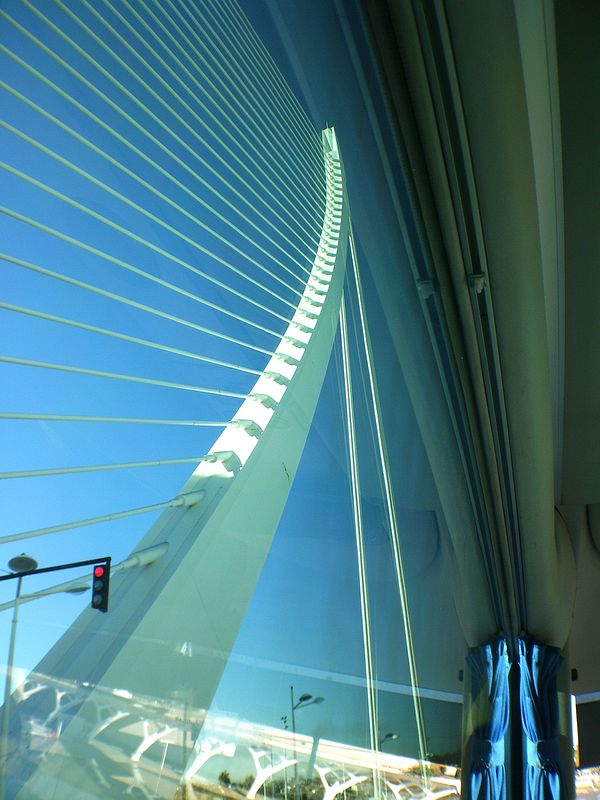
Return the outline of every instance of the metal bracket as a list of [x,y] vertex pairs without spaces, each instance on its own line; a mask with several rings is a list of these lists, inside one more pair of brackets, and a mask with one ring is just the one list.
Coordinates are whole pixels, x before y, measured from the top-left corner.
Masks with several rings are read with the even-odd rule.
[[472,289],[479,295],[483,292],[487,285],[487,277],[485,273],[473,273],[469,275],[469,283]]

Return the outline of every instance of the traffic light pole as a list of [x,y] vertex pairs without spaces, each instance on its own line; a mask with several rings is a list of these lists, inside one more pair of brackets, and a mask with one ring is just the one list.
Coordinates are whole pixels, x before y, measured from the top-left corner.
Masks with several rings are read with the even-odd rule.
[[100,557],[88,560],[57,565],[51,567],[39,568],[14,573],[6,575],[0,576],[0,582],[13,579],[21,579],[26,576],[30,575],[46,573],[86,566],[101,564],[106,564],[109,568],[111,561],[111,556],[106,557]]
[[17,585],[11,629],[3,705],[2,712],[2,722],[0,732],[0,800],[4,800],[5,792],[6,769],[8,756],[8,743],[10,704],[10,698],[12,687],[12,675],[20,595],[23,578],[29,575],[39,574],[92,565],[104,564],[107,570],[110,569],[111,557],[101,557],[95,559],[21,571],[6,575],[0,577],[0,581],[17,579]]
[[5,685],[3,709],[2,712],[2,722],[0,736],[0,800],[4,800],[5,796],[5,784],[8,761],[9,704],[12,686],[12,673],[18,617],[19,600],[21,591],[22,579],[22,575],[15,575],[17,578],[17,587],[11,628]]
[[[163,557],[168,549],[168,542],[162,542],[151,546],[134,551],[124,560],[110,566],[110,575],[136,568],[143,568],[152,564]],[[63,582],[30,594],[20,595],[19,606],[56,593],[67,592],[77,592],[87,590],[93,581],[93,575],[88,575]],[[108,558],[101,558],[80,563],[84,565],[108,564]],[[14,601],[0,603],[0,612],[14,607]],[[15,570],[17,574],[25,575],[25,569],[20,572]],[[61,565],[61,569],[70,565]]]

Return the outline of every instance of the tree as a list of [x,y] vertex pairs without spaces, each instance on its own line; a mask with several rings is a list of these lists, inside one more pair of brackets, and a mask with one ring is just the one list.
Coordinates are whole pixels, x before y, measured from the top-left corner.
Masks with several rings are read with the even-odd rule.
[[226,770],[222,770],[218,777],[218,780],[220,784],[226,787],[231,787],[231,780],[229,772]]

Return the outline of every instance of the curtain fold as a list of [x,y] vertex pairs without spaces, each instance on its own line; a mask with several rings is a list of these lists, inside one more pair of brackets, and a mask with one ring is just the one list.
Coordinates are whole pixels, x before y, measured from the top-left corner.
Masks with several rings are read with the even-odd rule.
[[564,776],[562,770],[558,739],[558,726],[559,716],[557,686],[557,674],[562,661],[562,657],[558,648],[540,644],[529,638],[519,639],[520,703],[522,724],[527,740],[526,758],[525,793],[526,800],[562,800],[566,799]]
[[504,751],[504,740],[509,718],[509,693],[508,678],[510,667],[506,640],[498,636],[485,644],[471,649],[466,659],[471,672],[470,687],[473,722],[473,732],[468,744],[465,795],[468,800],[506,800],[506,781]]

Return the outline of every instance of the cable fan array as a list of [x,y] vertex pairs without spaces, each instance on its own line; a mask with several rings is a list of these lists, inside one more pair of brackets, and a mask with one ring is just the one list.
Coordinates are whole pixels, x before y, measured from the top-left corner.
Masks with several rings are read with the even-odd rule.
[[[235,471],[246,462],[300,364],[326,297],[340,234],[341,172],[332,132],[327,132],[325,147],[236,3],[127,2],[38,3],[20,0],[0,10],[3,170],[2,241],[4,351],[0,356],[6,389],[0,419],[7,432],[9,461],[1,468],[2,490],[9,509],[1,544],[130,518],[187,503],[176,491],[189,468],[226,452]],[[140,527],[118,540],[123,554],[139,536]],[[147,467],[161,467],[161,478],[145,478]],[[41,502],[26,505],[33,490]],[[223,430],[215,444],[212,428]]]

